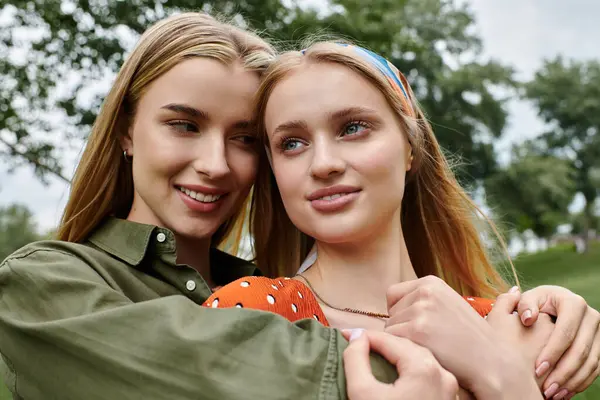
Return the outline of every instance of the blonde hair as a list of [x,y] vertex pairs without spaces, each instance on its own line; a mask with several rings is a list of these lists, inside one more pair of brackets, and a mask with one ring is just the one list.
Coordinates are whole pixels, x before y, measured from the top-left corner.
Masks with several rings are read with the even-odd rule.
[[[473,202],[457,182],[432,130],[417,102],[409,85],[404,81],[410,106],[401,98],[402,94],[377,70],[354,51],[334,43],[321,42],[310,47],[303,54],[299,52],[288,52],[281,56],[266,72],[257,95],[256,113],[259,132],[263,140],[267,141],[264,119],[266,106],[274,87],[293,71],[307,64],[328,63],[341,65],[364,77],[381,92],[397,115],[402,128],[406,133],[413,150],[413,163],[407,179],[402,206],[402,225],[409,255],[418,276],[435,275],[443,279],[460,294],[487,297],[495,296],[507,288],[506,283],[490,262],[475,223],[478,214],[483,216],[499,239],[506,254],[506,248],[494,225]],[[265,157],[260,160],[252,204],[251,217],[257,265],[269,276],[295,274],[300,264],[312,247],[314,240],[297,229],[287,215],[273,174]]]
[[[162,20],[149,28],[141,37],[137,45],[121,68],[94,124],[85,149],[75,173],[69,198],[57,234],[59,240],[78,242],[85,240],[104,218],[110,215],[126,219],[132,205],[133,197],[133,182],[131,166],[124,158],[119,138],[126,134],[135,112],[137,104],[147,88],[151,83],[183,60],[193,57],[208,57],[229,65],[239,60],[246,69],[261,74],[275,58],[275,53],[271,46],[257,36],[202,13],[183,13]],[[223,224],[211,239],[214,246],[223,242],[232,231],[236,231],[235,237],[240,238],[246,207],[241,207],[238,213]]]

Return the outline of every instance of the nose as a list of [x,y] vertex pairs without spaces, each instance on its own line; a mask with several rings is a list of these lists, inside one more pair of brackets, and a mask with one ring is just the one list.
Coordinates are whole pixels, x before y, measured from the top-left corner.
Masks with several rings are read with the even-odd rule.
[[339,153],[339,146],[335,143],[335,139],[327,138],[319,138],[313,142],[313,156],[310,170],[312,177],[320,179],[327,179],[342,173],[345,171],[346,164]]
[[197,145],[198,149],[196,152],[197,156],[193,164],[193,167],[197,173],[204,175],[211,179],[217,180],[226,177],[230,172],[230,168],[228,162],[226,141],[224,133],[216,132],[206,132],[202,140],[198,141]]

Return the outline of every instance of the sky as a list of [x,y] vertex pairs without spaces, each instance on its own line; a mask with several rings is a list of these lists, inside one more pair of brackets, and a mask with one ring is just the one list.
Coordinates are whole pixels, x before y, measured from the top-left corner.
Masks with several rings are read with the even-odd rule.
[[[511,65],[516,69],[519,79],[530,79],[546,58],[552,58],[560,54],[566,57],[582,60],[595,58],[600,60],[600,47],[595,39],[600,38],[600,25],[597,17],[600,13],[600,3],[593,0],[572,0],[568,2],[556,0],[531,0],[527,1],[509,0],[496,1],[482,0],[463,0],[470,5],[476,19],[476,30],[482,39],[484,47],[484,57],[490,57]],[[9,175],[5,164],[0,161],[0,206],[16,202],[24,204],[32,210],[40,230],[45,231],[53,228],[57,225],[68,194],[68,186],[64,182],[51,178],[49,186],[44,186],[34,177],[31,169],[24,167]],[[497,149],[505,156],[511,143],[518,142],[542,132],[543,125],[536,116],[535,111],[528,103],[515,100],[509,104],[510,115],[508,127],[504,136]],[[72,176],[77,155],[70,154],[65,161],[65,173],[68,177]],[[318,4],[323,0],[304,0],[309,3]]]

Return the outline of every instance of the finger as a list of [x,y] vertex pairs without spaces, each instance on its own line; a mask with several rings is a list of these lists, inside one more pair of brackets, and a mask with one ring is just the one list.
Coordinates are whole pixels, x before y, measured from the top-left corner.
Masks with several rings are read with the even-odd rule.
[[548,362],[548,368],[553,368],[566,351],[572,344],[578,333],[588,307],[586,302],[582,298],[569,292],[569,295],[557,297],[551,294],[549,299],[553,306],[545,306],[540,311],[548,313],[553,308],[555,309],[557,318],[555,328],[550,337],[548,342],[539,355],[536,362],[536,369],[540,368],[544,362]]
[[513,287],[509,292],[499,295],[495,302],[493,307],[489,314],[491,315],[500,314],[506,315],[511,314],[516,308],[519,301],[521,297],[521,294],[517,287]]
[[389,288],[386,294],[388,311],[399,301],[408,294],[416,290],[421,287],[430,285],[435,284],[443,283],[442,280],[434,276],[427,276],[416,280],[408,281],[404,282],[393,285]]
[[[355,334],[349,344],[343,353],[344,368],[347,382],[347,389],[349,393],[356,393],[365,390],[365,387],[375,387],[381,384],[372,374],[369,357],[369,341],[365,333],[360,330],[354,330]],[[358,332],[358,337],[355,336]]]
[[594,373],[588,377],[586,381],[578,388],[576,389],[575,393],[580,393],[584,391],[589,388],[600,375],[600,364],[596,369]]
[[410,368],[412,364],[421,363],[424,358],[431,354],[428,350],[418,345],[407,339],[401,337],[397,337],[384,332],[368,331],[366,334],[371,350],[381,355],[389,362],[396,365],[399,373],[401,368],[405,370]]
[[424,287],[420,287],[408,293],[404,296],[389,309],[388,313],[390,317],[386,322],[386,327],[396,324],[407,322],[420,313],[424,312],[423,306],[426,305],[422,301],[419,305],[419,300],[427,299],[425,298],[430,295],[429,288]]
[[349,341],[350,341],[350,339],[354,334],[356,338],[357,337],[359,336],[359,333],[355,331],[363,331],[365,330],[361,328],[357,328],[355,329],[342,329],[340,332],[345,339]]
[[566,377],[562,386],[564,388],[571,392],[577,392],[589,376],[593,375],[598,367],[598,361],[600,357],[600,333],[598,330],[598,321],[592,312],[592,318],[587,318],[588,320],[595,319],[594,325],[596,329],[592,337],[588,338],[588,343],[579,338],[584,336],[584,332],[593,329],[588,326],[590,323],[585,321],[578,336],[575,340],[573,345],[559,361],[555,369],[548,378],[548,380],[552,379],[559,380],[554,378],[555,373],[559,378],[563,367],[569,364],[568,359],[574,359],[580,361],[581,367],[572,366],[573,371],[570,377]]
[[524,326],[531,326],[538,318],[540,308],[547,302],[548,295],[542,286],[525,292],[522,295],[517,308],[519,316]]

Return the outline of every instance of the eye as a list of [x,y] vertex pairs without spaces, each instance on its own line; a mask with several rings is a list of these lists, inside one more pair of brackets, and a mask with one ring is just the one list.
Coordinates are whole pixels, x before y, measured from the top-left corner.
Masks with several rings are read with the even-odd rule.
[[304,145],[300,140],[296,139],[284,139],[279,147],[285,152],[290,152],[296,150],[300,148]]
[[167,126],[168,125],[175,130],[182,133],[187,133],[198,132],[198,127],[194,124],[190,122],[186,121],[179,120],[177,121],[171,121],[167,122]]
[[241,135],[234,137],[235,138],[233,139],[241,142],[245,145],[253,145],[256,143],[257,139],[255,135]]
[[365,122],[359,121],[355,121],[345,125],[345,126],[342,131],[342,136],[351,136],[359,134],[369,128],[369,124]]

